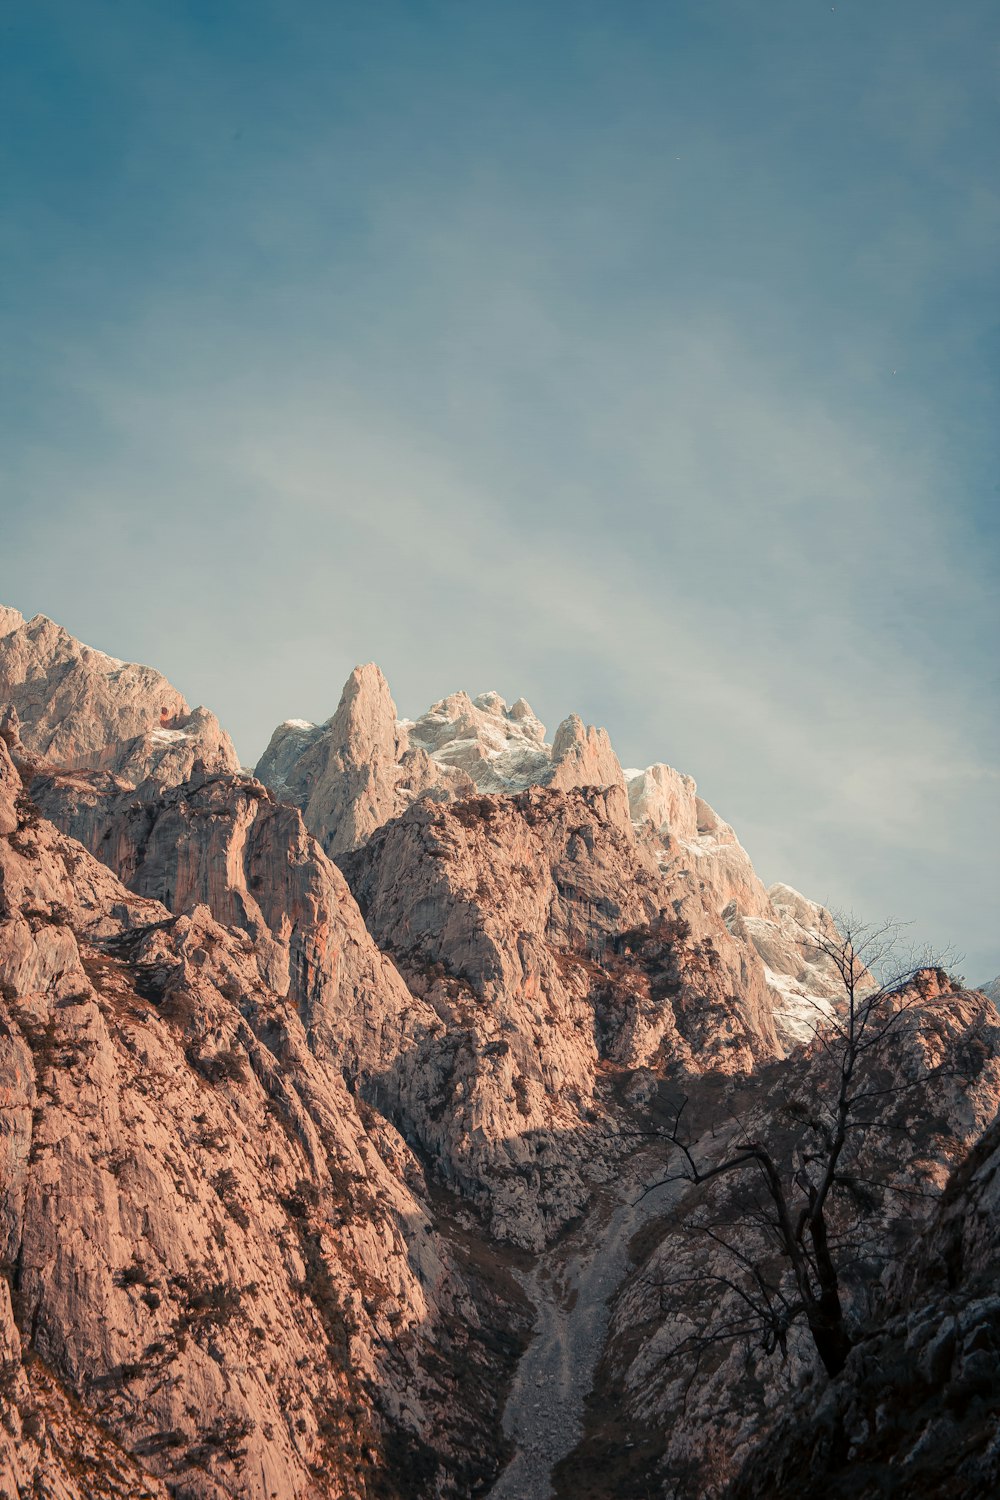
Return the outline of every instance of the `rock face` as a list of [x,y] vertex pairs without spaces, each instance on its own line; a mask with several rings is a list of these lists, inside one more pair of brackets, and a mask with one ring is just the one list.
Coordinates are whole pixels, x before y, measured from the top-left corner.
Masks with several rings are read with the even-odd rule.
[[734,832],[697,793],[695,781],[666,765],[658,764],[641,771],[626,771],[630,812],[640,837],[652,848],[668,881],[696,890],[709,907],[721,914],[731,933],[754,948],[764,963],[766,982],[771,993],[778,1033],[785,1045],[793,1046],[812,1037],[840,994],[840,981],[821,946],[837,932],[829,912],[781,883],[765,889]]
[[30,754],[61,767],[105,767],[136,783],[154,774],[164,780],[184,780],[198,761],[210,768],[237,770],[239,765],[234,747],[212,714],[202,707],[191,711],[182,696],[157,672],[147,667],[122,662],[84,645],[42,614],[25,623],[16,611],[4,610],[0,616],[0,704],[17,711],[23,745]]
[[728,1492],[732,1500],[873,1500],[887,1494],[926,1497],[930,1500],[977,1500],[1000,1490],[1000,1456],[996,1436],[996,1394],[1000,1380],[1000,1195],[1000,1122],[994,1123],[955,1173],[915,1250],[905,1258],[864,1339],[855,1348],[840,1380],[822,1392],[798,1397],[763,1448],[752,1456]]
[[404,810],[414,798],[439,786],[444,794],[473,790],[467,777],[434,765],[423,750],[410,750],[405,728],[397,724],[396,710],[385,679],[378,668],[372,664],[356,668],[346,684],[336,714],[322,727],[293,720],[277,728],[255,774],[278,795],[301,808],[308,826],[331,856],[358,847],[381,825]]
[[[475,1298],[447,1248],[432,1234],[419,1167],[396,1132],[349,1094],[340,1067],[315,1048],[299,1011],[264,980],[252,938],[196,903],[176,918],[159,901],[128,891],[109,870],[35,812],[0,741],[0,974],[0,1182],[0,1339],[7,1355],[0,1484],[70,1496],[165,1494],[200,1496],[365,1496],[376,1478],[382,1494],[467,1493],[488,1465],[492,1370],[479,1342],[490,1294]],[[464,1427],[480,1431],[474,1451],[459,1452],[449,1437]]]
[[[441,700],[417,721],[400,722],[386,681],[371,663],[351,673],[334,716],[321,727],[295,720],[278,727],[258,767],[259,778],[280,798],[300,808],[307,826],[331,857],[359,848],[382,826],[423,796],[448,801],[481,791],[511,795],[531,787],[627,786],[632,819],[674,885],[686,881],[713,905],[743,942],[761,942],[780,1033],[786,1042],[800,1040],[830,997],[809,933],[772,903],[732,830],[698,795],[694,781],[663,764],[624,776],[605,731],[587,727],[573,714],[560,725],[550,747],[542,725],[523,698],[510,707],[494,692],[472,699],[462,692]],[[0,704],[23,757],[61,768],[104,769],[132,787],[150,778],[163,785],[179,785],[196,773],[240,770],[235,750],[213,715],[203,707],[193,710],[159,673],[94,652],[42,615],[26,623],[16,610],[0,613]]]
[[[592,1183],[614,1169],[617,1124],[601,1069],[718,1068],[727,1073],[750,1070],[757,1059],[780,1054],[757,956],[730,937],[723,923],[693,899],[672,901],[654,860],[635,838],[622,788],[534,789],[512,797],[484,797],[450,805],[421,803],[383,829],[344,865],[372,933],[444,1023],[444,1037],[424,1044],[399,1105],[425,1145],[446,1156],[459,1181],[474,1198],[487,1184],[494,1231],[536,1247],[578,1211]],[[444,1101],[417,1097],[428,1077],[448,1080]]]
[[179,788],[127,788],[103,772],[36,775],[31,791],[43,813],[109,865],[135,893],[157,896],[178,912],[203,902],[219,920],[250,935],[261,980],[296,1004],[315,1050],[338,1064],[351,1086],[359,1085],[435,1163],[442,1178],[490,1211],[493,1233],[536,1247],[578,1211],[593,1184],[612,1169],[617,1150],[607,1103],[595,1099],[600,1067],[749,1071],[759,1059],[780,1054],[759,959],[692,893],[672,894],[650,852],[637,840],[621,788],[532,791],[449,804],[420,801],[346,861],[347,874],[366,914],[367,926],[343,875],[306,832],[299,814],[244,777],[207,776]]
[[327,853],[335,857],[363,846],[375,831],[424,795],[443,802],[480,793],[514,795],[532,786],[561,788],[625,786],[635,831],[655,855],[672,887],[683,883],[725,919],[739,939],[760,949],[782,1039],[791,1045],[811,1034],[817,1018],[829,1012],[832,982],[814,941],[831,927],[829,915],[801,898],[772,900],[733,831],[698,794],[694,780],[663,764],[623,773],[605,730],[586,726],[573,714],[560,725],[551,746],[545,742],[545,729],[522,697],[511,707],[494,691],[471,700],[463,691],[441,700],[416,721],[400,721],[386,682],[378,668],[369,664],[352,672],[334,717],[319,727],[297,719],[278,726],[255,774],[278,796],[296,805]]
[[[688,1188],[637,1252],[635,1268],[616,1298],[605,1360],[583,1444],[561,1468],[556,1494],[577,1500],[659,1494],[690,1500],[722,1495],[760,1441],[786,1412],[828,1394],[832,1402],[848,1374],[830,1383],[803,1326],[789,1329],[786,1353],[762,1348],[763,1327],[738,1289],[742,1265],[759,1257],[767,1278],[781,1287],[782,1260],[762,1254],[753,1178],[717,1178],[704,1187]],[[932,972],[905,1001],[904,1022],[883,1052],[862,1117],[868,1122],[842,1172],[859,1186],[830,1217],[831,1237],[852,1243],[841,1291],[857,1331],[880,1305],[888,1277],[901,1274],[899,1256],[969,1144],[996,1115],[1000,1099],[1000,1016],[986,996],[957,988]],[[729,1155],[739,1140],[769,1141],[788,1178],[808,1168],[793,1123],[815,1109],[824,1088],[836,1088],[837,1076],[817,1046],[730,1088],[728,1102],[687,1084],[695,1127],[694,1155],[711,1164]],[[757,1472],[757,1496],[841,1493],[792,1483],[775,1489],[767,1446]],[[600,1430],[607,1410],[616,1412],[617,1442],[609,1445]],[[885,1176],[890,1151],[892,1190],[876,1200],[873,1189]],[[906,1081],[942,1069],[921,1091],[909,1092]],[[715,1330],[729,1327],[735,1336],[717,1339]],[[850,1360],[862,1360],[863,1339]],[[803,1437],[799,1456],[813,1441]]]
[[561,724],[552,747],[545,743],[545,729],[522,698],[510,709],[497,693],[486,693],[472,701],[463,691],[438,702],[417,721],[400,721],[386,682],[376,665],[357,667],[346,684],[336,714],[320,727],[298,720],[279,725],[255,771],[261,782],[302,809],[307,825],[332,856],[361,847],[374,831],[425,793],[443,801],[480,791],[513,793],[532,785],[576,786],[624,784],[621,770],[605,731],[587,727],[574,715]]
[[[699,1157],[716,1162],[737,1139],[773,1141],[792,1177],[811,1171],[794,1124],[822,1098],[821,1064],[844,1007],[843,984],[825,949],[838,937],[831,915],[784,884],[765,889],[736,837],[683,774],[663,764],[623,773],[605,732],[568,717],[551,740],[525,701],[453,693],[415,721],[401,721],[378,667],[357,668],[329,722],[280,725],[253,778],[206,709],[191,710],[159,674],[90,651],[48,620],[0,611],[0,1495],[136,1496],[467,1500],[485,1494],[506,1453],[499,1423],[506,1384],[533,1322],[538,1371],[565,1365],[565,1331],[598,1374],[583,1428],[581,1382],[555,1381],[576,1400],[568,1440],[523,1452],[497,1495],[548,1496],[550,1467],[564,1496],[714,1497],[744,1468],[747,1499],[766,1492],[751,1453],[765,1439],[789,1496],[841,1483],[844,1452],[882,1463],[890,1439],[918,1465],[937,1439],[926,1415],[977,1394],[996,1330],[977,1309],[996,1245],[990,1145],[927,1222],[919,1263],[902,1252],[968,1145],[1000,1108],[1000,1020],[987,995],[963,992],[937,972],[923,976],[870,1098],[903,1194],[904,1211],[864,1208],[846,1293],[855,1329],[870,1318],[879,1358],[894,1366],[897,1334],[939,1382],[913,1386],[922,1450],[907,1422],[882,1412],[862,1339],[840,1381],[827,1383],[808,1341],[791,1332],[785,1362],[743,1339],[699,1349],[689,1335],[706,1315],[740,1311],[718,1235],[750,1222],[748,1188],[719,1177],[705,1197],[659,1182],[660,1199],[637,1198],[673,1160],[663,1135],[679,1096],[688,1097]],[[541,1431],[549,1389],[518,1374],[523,1432]],[[887,1161],[871,1144],[853,1157],[858,1194]],[[918,1110],[900,1102],[903,1084],[942,1065]],[[983,1463],[968,1472],[989,1489],[997,1477]]]

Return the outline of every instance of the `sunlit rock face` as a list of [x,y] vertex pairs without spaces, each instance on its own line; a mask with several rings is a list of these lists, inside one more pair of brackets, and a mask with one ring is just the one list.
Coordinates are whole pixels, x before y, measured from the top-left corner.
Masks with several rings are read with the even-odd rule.
[[[132,889],[35,810],[0,740],[0,1217],[0,1344],[5,1354],[4,1420],[0,1427],[0,1490],[89,1500],[96,1495],[301,1497],[406,1494],[408,1468],[418,1458],[427,1481],[420,1493],[467,1492],[490,1470],[500,1360],[486,1352],[499,1294],[473,1285],[431,1225],[419,1164],[391,1125],[352,1094],[321,1011],[376,985],[380,1025],[392,1011],[393,973],[367,935],[341,877],[294,827],[298,813],[268,806],[271,816],[293,820],[292,832],[259,829],[246,802],[164,802],[163,825],[143,852],[110,806],[106,822],[137,886],[183,894],[183,915]],[[292,873],[279,898],[287,921],[273,941],[239,886],[241,869],[256,879],[261,848],[279,848]],[[377,1059],[384,1045],[367,1028],[362,1006],[346,1023]],[[207,845],[180,850],[186,814],[212,835]],[[288,956],[305,977],[301,1009],[288,996]],[[502,1323],[516,1338],[519,1310],[509,1307]],[[310,927],[305,948],[291,941],[295,923]],[[211,898],[232,922],[219,922],[201,897]],[[448,1435],[478,1433],[464,1452]],[[396,999],[414,1004],[397,978]]]
[[215,769],[238,770],[236,750],[213,714],[203,707],[193,710],[161,674],[148,667],[121,661],[88,647],[42,614],[26,622],[14,610],[0,612],[0,706],[17,714],[21,742],[28,753],[59,767],[104,767],[135,783],[154,775],[165,781],[185,780],[197,763]]
[[603,1068],[749,1071],[759,1058],[780,1055],[761,964],[693,894],[671,892],[651,854],[636,838],[622,787],[558,790],[536,787],[514,796],[486,796],[446,805],[422,802],[386,826],[344,866],[373,936],[444,1022],[444,1037],[423,1045],[417,1078],[438,1077],[438,1059],[447,1049],[447,1094],[401,1100],[410,1123],[474,1195],[477,1181],[487,1183],[494,1232],[537,1247],[580,1209],[595,1181],[607,1180],[620,1151]]
[[417,721],[400,721],[384,677],[374,664],[356,668],[346,683],[337,712],[322,726],[295,719],[278,726],[255,774],[279,796],[301,807],[308,825],[331,855],[361,847],[376,829],[424,794],[446,801],[478,790],[511,794],[534,784],[560,786],[624,784],[621,770],[605,731],[587,727],[574,715],[559,726],[553,745],[546,744],[544,728],[523,698],[510,708],[496,692],[471,699],[463,691],[441,700]]
[[378,827],[404,810],[417,797],[430,790],[442,796],[472,790],[472,782],[456,768],[437,766],[421,748],[410,748],[406,728],[399,724],[387,683],[376,665],[355,668],[344,688],[337,712],[321,726],[293,720],[277,727],[255,773],[278,796],[300,808],[308,826],[328,854],[335,855],[363,844]]
[[231,776],[204,777],[179,788],[124,788],[105,773],[37,774],[31,792],[44,813],[103,860],[137,893],[162,899],[178,913],[203,903],[218,920],[249,934],[260,979],[295,1005],[317,1051],[338,1064],[350,1084],[366,1091],[434,1161],[443,1178],[489,1210],[495,1234],[537,1247],[578,1211],[590,1191],[613,1167],[619,1144],[602,1123],[605,1105],[595,1099],[600,1067],[750,1070],[758,1058],[780,1054],[760,961],[694,893],[670,890],[653,855],[636,839],[623,789],[532,789],[515,797],[478,797],[445,805],[421,801],[344,862],[349,882],[306,831],[298,811],[276,802],[260,784]]
[[[445,1500],[486,1493],[506,1454],[499,1417],[516,1360],[532,1326],[550,1336],[555,1387],[562,1349],[591,1346],[599,1385],[558,1472],[537,1475],[538,1493],[715,1497],[791,1405],[808,1426],[821,1377],[807,1345],[793,1336],[787,1363],[727,1349],[699,1365],[670,1362],[671,1337],[699,1308],[698,1274],[726,1275],[695,1234],[695,1200],[671,1187],[665,1210],[632,1215],[642,1184],[673,1161],[663,1128],[678,1097],[689,1096],[702,1152],[719,1155],[739,1131],[786,1139],[790,1120],[808,1104],[819,1031],[843,1010],[842,986],[826,951],[838,935],[830,914],[785,884],[765,887],[733,831],[699,795],[694,779],[662,763],[623,772],[607,735],[570,715],[551,738],[525,701],[455,693],[403,722],[377,666],[356,668],[330,721],[279,725],[254,777],[242,769],[212,714],[190,709],[159,674],[92,652],[49,621],[0,610],[0,1145],[0,1491],[59,1495]],[[867,1225],[866,1262],[908,1275],[900,1245],[1000,1102],[1000,1021],[990,1000],[930,974],[917,1000],[934,1011],[926,1036],[907,1033],[884,1064],[908,1212]],[[991,1201],[985,1175],[926,1241],[979,1272],[989,1259]],[[620,1285],[567,1280],[569,1244],[601,1251]],[[955,1057],[921,1111],[897,1104],[897,1082]],[[546,1380],[526,1404],[555,1432],[566,1414]],[[606,1236],[641,1219],[643,1234],[612,1255]],[[576,1317],[584,1340],[561,1344],[559,1319]],[[966,1379],[965,1324],[949,1380]],[[720,1223],[739,1222],[740,1203],[719,1196]]]
[[735,936],[761,954],[780,1036],[787,1045],[802,1040],[831,1006],[829,968],[817,944],[831,929],[831,919],[819,908],[772,900],[733,831],[698,794],[694,779],[664,764],[623,772],[606,730],[586,726],[575,714],[562,721],[549,745],[544,727],[522,697],[510,707],[498,693],[489,692],[472,699],[462,691],[440,700],[418,719],[399,721],[385,678],[374,664],[354,669],[335,715],[322,726],[295,719],[277,727],[255,773],[277,796],[301,808],[307,825],[333,857],[362,847],[376,830],[423,796],[439,803],[467,797],[474,791],[513,796],[532,787],[625,787],[635,833],[652,852],[672,887],[682,887],[723,917]]

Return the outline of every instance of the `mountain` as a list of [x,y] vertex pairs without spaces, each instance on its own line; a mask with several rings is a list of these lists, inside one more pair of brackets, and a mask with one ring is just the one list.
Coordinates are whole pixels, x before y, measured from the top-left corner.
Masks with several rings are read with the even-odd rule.
[[[799,1122],[815,1108],[823,1057],[846,1010],[834,919],[785,884],[765,889],[731,828],[698,796],[694,780],[664,764],[623,772],[606,733],[569,716],[550,740],[526,702],[452,693],[415,721],[401,721],[379,668],[357,667],[326,724],[284,723],[251,775],[208,710],[193,709],[158,673],[95,653],[46,619],[0,613],[0,1492],[89,1496],[304,1497],[531,1500],[549,1495],[716,1496],[774,1442],[798,1455],[827,1391],[845,1392],[854,1364],[831,1384],[801,1328],[791,1329],[785,1358],[739,1340],[707,1355],[684,1332],[737,1296],[723,1252],[705,1241],[705,1213],[739,1230],[738,1254],[757,1253],[739,1184],[721,1177],[706,1196],[675,1180],[671,1112],[686,1097],[693,1152],[718,1163],[736,1138],[776,1140],[801,1178]],[[854,1170],[877,1176],[888,1138],[908,1212],[866,1206],[845,1293],[853,1328],[896,1317],[874,1267],[903,1287],[915,1228],[959,1201],[945,1181],[1000,1108],[1000,1018],[991,999],[930,970],[910,977],[872,1099],[872,1146]]]
[[925,1231],[897,1270],[885,1303],[852,1353],[842,1381],[830,1389],[802,1397],[747,1465],[727,1494],[732,1500],[870,1500],[888,1494],[920,1496],[932,1500],[975,1500],[1000,1491],[996,1398],[1000,1377],[1000,1198],[1000,1124],[992,1125],[954,1174]]
[[383,826],[421,798],[440,803],[468,799],[476,792],[510,797],[539,786],[566,791],[587,786],[624,787],[636,840],[655,859],[666,881],[723,918],[733,936],[762,961],[780,1035],[795,1043],[810,1034],[816,1015],[827,1010],[837,991],[837,978],[815,946],[816,936],[831,932],[830,915],[784,884],[766,891],[732,829],[698,795],[694,779],[664,764],[623,772],[605,730],[586,725],[574,714],[561,723],[550,745],[544,727],[522,697],[511,707],[492,691],[471,699],[462,691],[440,701],[415,721],[400,719],[383,674],[372,664],[355,669],[346,683],[336,712],[322,726],[295,719],[278,726],[254,773],[274,794],[300,808],[309,829],[335,859],[361,847]]
[[210,768],[237,770],[240,764],[232,743],[208,709],[192,709],[162,675],[148,667],[123,662],[80,643],[63,628],[41,614],[26,622],[16,610],[1,608],[0,613],[0,701],[27,754],[60,767],[103,767],[137,784],[153,774],[172,781],[183,780],[199,761]]

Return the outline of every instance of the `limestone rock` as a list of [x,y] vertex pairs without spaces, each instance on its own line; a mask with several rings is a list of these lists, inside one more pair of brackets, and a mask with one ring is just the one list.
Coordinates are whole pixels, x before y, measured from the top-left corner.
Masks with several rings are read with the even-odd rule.
[[436,767],[421,749],[410,750],[405,727],[397,723],[396,710],[383,675],[375,664],[356,668],[346,684],[336,714],[321,727],[293,720],[277,728],[255,774],[278,795],[301,809],[308,825],[331,856],[360,846],[381,824],[403,811],[415,797],[440,785],[444,792],[471,790],[471,782],[460,773]]
[[24,623],[24,616],[15,609],[0,604],[0,640],[12,632],[20,628]]
[[[796,1478],[770,1488],[778,1461],[769,1443],[754,1466],[756,1488],[725,1489],[762,1440],[800,1400],[815,1411],[825,1391],[846,1416],[846,1371],[830,1385],[803,1329],[789,1331],[787,1354],[763,1352],[760,1334],[732,1286],[742,1256],[755,1257],[759,1240],[746,1195],[751,1181],[722,1177],[700,1189],[689,1189],[638,1252],[636,1268],[616,1298],[601,1390],[593,1407],[593,1430],[561,1472],[557,1495],[589,1500],[623,1488],[622,1443],[610,1446],[595,1437],[602,1410],[617,1410],[620,1432],[643,1458],[642,1479],[649,1493],[694,1497],[853,1494],[860,1481],[845,1468],[843,1491],[803,1483],[811,1451],[819,1455],[819,1474],[831,1450],[815,1443],[820,1424],[805,1432],[796,1447]],[[983,995],[965,992],[929,972],[906,997],[904,1021],[879,1059],[878,1093],[867,1112],[886,1123],[886,1134],[870,1129],[859,1137],[855,1165],[842,1167],[872,1185],[884,1171],[887,1148],[899,1194],[887,1194],[880,1209],[862,1209],[848,1197],[833,1230],[857,1238],[855,1256],[844,1275],[842,1290],[855,1331],[878,1304],[890,1274],[902,1271],[889,1257],[930,1214],[951,1170],[1000,1106],[1000,1015]],[[797,1110],[811,1110],[824,1087],[837,1087],[836,1071],[824,1072],[821,1048],[799,1049],[780,1068],[735,1081],[722,1099],[710,1080],[688,1087],[697,1137],[693,1151],[703,1161],[721,1160],[739,1139],[769,1141],[787,1165],[802,1160],[786,1131]],[[918,1239],[935,1263],[978,1263],[984,1221],[964,1210],[947,1222],[961,1225],[962,1249],[948,1252],[946,1230],[938,1249],[922,1223]],[[750,1328],[743,1338],[699,1345],[698,1332],[727,1323]],[[945,1064],[925,1096],[897,1092],[904,1081],[940,1065]],[[895,1408],[875,1377],[869,1409],[872,1419],[879,1400]],[[851,1424],[845,1419],[834,1453],[847,1454]],[[983,1176],[984,1203],[993,1201]],[[870,1453],[879,1450],[874,1426]],[[851,1359],[863,1358],[863,1341]]]
[[814,1035],[817,1022],[828,1017],[840,991],[837,973],[818,945],[836,934],[831,914],[784,884],[765,889],[731,827],[699,796],[694,780],[661,763],[643,770],[626,771],[631,816],[639,834],[654,849],[665,873],[673,882],[686,882],[700,892],[704,900],[722,915],[731,933],[755,948],[765,965],[765,977],[773,1000],[776,1026],[783,1043],[792,1046]]
[[[494,1292],[471,1297],[469,1281],[430,1227],[419,1166],[395,1131],[348,1092],[340,1064],[312,1042],[308,1018],[264,980],[252,937],[194,903],[181,915],[132,890],[15,792],[16,828],[0,840],[0,1243],[0,1340],[6,1353],[4,1437],[0,1438],[0,1490],[19,1485],[77,1500],[103,1495],[211,1497],[362,1497],[376,1481],[387,1495],[469,1492],[490,1473],[490,1423],[496,1419],[497,1368],[480,1331]],[[166,828],[148,855],[168,877],[199,883],[197,854],[166,863]],[[218,872],[223,888],[251,810],[238,803]],[[9,808],[16,774],[5,745],[0,745],[0,800]],[[477,1435],[454,1445],[449,1430]],[[201,804],[205,827],[218,815]]]
[[444,1023],[443,1037],[430,1033],[406,1067],[407,1086],[396,1085],[406,1125],[441,1159],[474,1200],[488,1195],[494,1232],[536,1246],[577,1211],[591,1188],[614,1165],[616,1125],[600,1076],[602,1059],[624,1068],[750,1069],[756,1058],[779,1054],[760,964],[699,901],[683,895],[675,903],[654,859],[635,837],[623,788],[533,789],[514,796],[482,797],[445,805],[422,801],[380,831],[343,864],[372,934]]
[[302,809],[307,825],[332,856],[358,848],[381,826],[424,794],[446,801],[475,791],[516,793],[532,785],[576,786],[624,784],[621,770],[605,731],[586,727],[573,715],[560,726],[552,746],[545,742],[545,729],[523,698],[509,708],[498,693],[485,693],[473,700],[462,691],[441,700],[416,721],[399,721],[387,684],[377,666],[356,667],[345,687],[337,713],[322,726],[295,719],[278,727],[255,771],[259,779],[281,797]]
[[697,792],[695,779],[659,762],[643,770],[625,770],[625,775],[632,819],[641,828],[647,827],[651,833],[661,839],[695,840],[698,834],[697,817]]
[[616,1148],[594,1096],[602,1057],[621,1067],[745,1070],[779,1050],[757,955],[691,893],[668,889],[655,859],[636,838],[623,789],[532,790],[517,797],[477,797],[445,806],[425,799],[380,831],[344,863],[367,915],[366,925],[343,876],[304,829],[300,814],[243,777],[203,777],[183,787],[131,789],[105,772],[36,775],[31,792],[46,815],[100,857],[137,893],[163,900],[176,912],[203,901],[221,921],[249,933],[262,980],[294,1003],[307,1025],[313,1049],[336,1065],[429,1154],[443,1178],[490,1211],[496,1234],[537,1246],[574,1214],[613,1162]]
[[184,779],[199,760],[211,768],[235,770],[240,766],[234,748],[213,714],[201,707],[192,712],[181,695],[159,673],[148,667],[120,661],[80,643],[59,625],[39,614],[27,623],[8,610],[0,624],[13,626],[0,634],[0,706],[12,706],[18,714],[22,741],[28,752],[59,767],[103,767],[120,773],[135,782],[157,773],[164,779]]
[[[765,890],[734,833],[698,795],[695,781],[663,764],[623,773],[606,734],[570,716],[551,741],[526,701],[455,693],[402,723],[379,669],[357,668],[327,724],[291,721],[276,730],[255,779],[242,771],[212,715],[188,708],[158,674],[93,653],[46,620],[0,614],[0,1492],[234,1499],[450,1500],[485,1492],[502,1454],[498,1413],[527,1315],[509,1271],[547,1253],[524,1286],[564,1297],[564,1230],[583,1234],[637,1184],[635,1160],[669,1159],[662,1129],[679,1094],[689,1097],[703,1152],[721,1154],[733,1139],[777,1138],[793,1172],[809,1173],[794,1128],[815,1097],[815,1031],[842,1001],[822,944],[836,934],[831,915],[785,885]],[[793,1333],[785,1365],[747,1344],[696,1358],[678,1344],[708,1303],[739,1312],[718,1241],[697,1237],[699,1202],[679,1193],[633,1244],[635,1271],[618,1291],[589,1434],[558,1482],[576,1500],[616,1493],[715,1496],[790,1406],[819,1444],[778,1448],[778,1474],[824,1476],[824,1434],[861,1454],[880,1421],[860,1367],[825,1408],[810,1345]],[[923,974],[871,1105],[891,1124],[906,1213],[869,1213],[847,1296],[858,1319],[890,1292],[928,1309],[903,1346],[921,1380],[972,1401],[989,1373],[995,1319],[950,1282],[994,1274],[996,1199],[991,1146],[923,1235],[924,1259],[915,1268],[894,1250],[1000,1103],[1000,1020],[988,998]],[[746,1225],[746,1200],[713,1178],[710,1229]],[[896,1085],[946,1063],[922,1110],[911,1109]],[[938,1440],[924,1418],[905,1462]]]
[[370,936],[341,871],[328,860],[294,808],[276,802],[260,783],[230,775],[205,775],[181,786],[165,787],[151,781],[134,790],[106,773],[68,773],[37,776],[31,793],[44,814],[114,870],[131,891],[157,898],[178,914],[205,904],[219,921],[249,934],[261,980],[294,1003],[309,1029],[313,1046],[324,1048],[352,1083],[360,1074],[377,1076],[438,1022],[435,1014],[408,991],[391,960],[382,954]]
[[624,786],[624,777],[606,730],[585,725],[575,713],[560,724],[553,742],[551,756],[551,770],[541,778],[541,784],[565,789],[589,786]]
[[815,1500],[846,1495],[871,1500],[888,1493],[965,1500],[995,1493],[1000,1485],[1000,1457],[997,1452],[995,1395],[1000,1377],[1000,1299],[996,1292],[1000,1261],[1000,1123],[994,1122],[955,1172],[922,1234],[898,1267],[893,1282],[837,1382],[820,1392],[806,1391],[790,1404],[771,1436],[748,1460],[728,1493],[735,1500]]

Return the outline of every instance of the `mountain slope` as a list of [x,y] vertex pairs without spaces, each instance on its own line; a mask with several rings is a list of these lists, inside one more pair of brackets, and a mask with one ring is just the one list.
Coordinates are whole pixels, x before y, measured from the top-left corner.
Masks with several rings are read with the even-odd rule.
[[840,1381],[816,1398],[797,1401],[764,1446],[750,1459],[728,1492],[729,1500],[871,1500],[887,1494],[919,1500],[977,1500],[1000,1489],[1000,1418],[995,1397],[1000,1379],[1000,1195],[1000,1120],[992,1125],[954,1174],[922,1237],[900,1267],[884,1307],[852,1354]]
[[0,611],[0,705],[13,714],[26,753],[61,767],[105,767],[136,783],[153,774],[172,780],[183,780],[198,761],[213,768],[236,770],[239,764],[235,749],[213,715],[203,707],[191,711],[183,697],[159,673],[148,667],[120,661],[82,644],[43,614],[27,622],[14,610]]
[[[129,893],[107,869],[33,811],[0,741],[0,1025],[4,1034],[0,1233],[4,1249],[2,1342],[9,1353],[6,1473],[9,1484],[55,1485],[61,1449],[105,1448],[104,1468],[132,1473],[108,1436],[180,1494],[267,1496],[468,1493],[477,1468],[488,1472],[498,1359],[480,1339],[492,1293],[473,1295],[453,1255],[432,1232],[419,1168],[393,1129],[350,1096],[339,1067],[316,1055],[298,1012],[264,982],[245,932],[218,924],[200,904],[175,919],[159,902]],[[93,1496],[89,1473],[73,1473],[60,1494]],[[502,1307],[503,1323],[516,1330],[517,1308]],[[476,1434],[471,1447],[456,1441],[464,1429]],[[425,1479],[405,1477],[414,1462]]]
[[[704,1204],[676,1184],[639,1196],[670,1170],[670,1110],[686,1094],[701,1155],[717,1161],[740,1129],[797,1150],[793,1121],[818,1089],[819,1028],[843,1012],[843,985],[823,946],[838,936],[830,914],[784,884],[765,889],[732,829],[699,796],[694,780],[664,764],[623,772],[606,734],[569,717],[551,740],[526,703],[456,693],[404,723],[376,666],[356,668],[329,722],[280,725],[255,776],[241,770],[212,716],[189,709],[159,675],[92,652],[46,619],[0,615],[0,1340],[3,1359],[0,1471],[7,1486],[83,1495],[454,1497],[485,1495],[513,1441],[520,1449],[495,1494],[526,1496],[560,1494],[713,1497],[791,1406],[806,1422],[825,1379],[808,1344],[793,1334],[787,1363],[740,1345],[694,1360],[684,1341],[726,1276],[699,1239]],[[942,1063],[942,1078],[905,1119],[890,1112],[897,1175],[916,1199],[908,1217],[865,1211],[863,1273],[850,1282],[852,1320],[877,1293],[870,1268],[899,1252],[957,1160],[1000,1105],[1000,1019],[990,1001],[929,972],[915,998],[921,1023],[885,1061],[885,1093]],[[746,1204],[713,1188],[708,1209],[733,1226]],[[503,1397],[533,1321],[535,1342],[520,1364],[503,1437]]]

